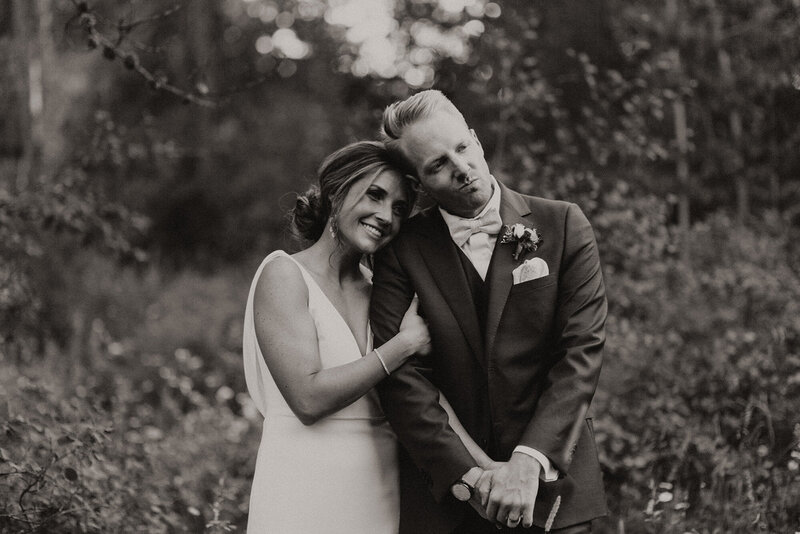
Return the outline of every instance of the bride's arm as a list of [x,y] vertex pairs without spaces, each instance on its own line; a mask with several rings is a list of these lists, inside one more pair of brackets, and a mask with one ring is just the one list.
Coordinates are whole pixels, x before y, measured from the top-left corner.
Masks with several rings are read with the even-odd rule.
[[[344,365],[322,369],[316,328],[308,307],[308,289],[296,265],[289,258],[279,258],[266,265],[256,286],[254,297],[254,318],[257,341],[270,372],[288,405],[301,421],[308,425],[356,401],[387,375],[383,365],[375,351]],[[377,349],[390,373],[427,343],[427,330],[419,317],[415,315],[406,324],[406,328]]]
[[440,390],[439,395],[439,403],[447,413],[449,421],[449,425],[458,436],[470,454],[479,466],[483,469],[489,468],[493,461],[472,438],[460,422],[452,407],[442,392]]

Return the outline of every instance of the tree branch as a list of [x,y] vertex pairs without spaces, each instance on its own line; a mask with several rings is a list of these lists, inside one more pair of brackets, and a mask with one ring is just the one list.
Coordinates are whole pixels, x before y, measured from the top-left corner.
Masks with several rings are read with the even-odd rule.
[[183,6],[178,4],[159,13],[128,23],[121,21],[116,25],[118,35],[114,38],[108,36],[101,31],[98,26],[99,17],[96,12],[91,9],[86,1],[78,0],[71,0],[75,6],[80,25],[88,37],[88,46],[93,49],[102,49],[103,56],[112,62],[118,57],[122,58],[124,66],[128,69],[134,71],[147,82],[153,90],[166,92],[178,97],[185,103],[192,103],[206,107],[215,107],[218,102],[208,97],[187,91],[170,82],[167,78],[156,74],[144,66],[136,52],[124,47],[128,35],[135,27],[170,16],[180,10]]

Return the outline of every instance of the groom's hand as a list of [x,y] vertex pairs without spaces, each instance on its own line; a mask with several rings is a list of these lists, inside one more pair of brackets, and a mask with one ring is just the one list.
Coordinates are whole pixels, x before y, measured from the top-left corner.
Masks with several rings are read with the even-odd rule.
[[527,529],[533,524],[533,514],[536,497],[538,493],[539,477],[541,466],[537,460],[525,454],[519,453],[514,453],[509,461],[497,463],[494,469],[486,470],[479,480],[476,487],[476,493],[481,499],[481,504],[484,509],[483,516],[499,525],[513,528],[521,524]]
[[481,503],[481,498],[477,490],[478,482],[485,472],[485,467],[476,466],[471,469],[461,477],[461,480],[474,488],[472,495],[468,502],[471,507],[483,518],[489,520],[485,513],[485,507]]
[[469,501],[470,506],[484,519],[491,521],[486,514],[484,506],[482,506],[480,501],[480,497],[476,494],[476,495],[472,497]]

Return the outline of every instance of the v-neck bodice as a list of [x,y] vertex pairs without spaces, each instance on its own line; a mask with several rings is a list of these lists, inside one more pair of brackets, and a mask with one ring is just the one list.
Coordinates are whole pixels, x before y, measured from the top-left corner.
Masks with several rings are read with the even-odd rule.
[[[295,262],[308,288],[308,308],[316,329],[320,360],[323,369],[344,365],[362,357],[357,341],[346,322],[308,271],[295,259],[283,251],[274,251],[264,260],[256,276],[257,281],[264,266],[278,257],[285,257]],[[254,349],[258,349],[258,357],[252,358],[254,362],[245,362],[246,377],[248,381],[248,388],[259,410],[267,417],[271,414],[293,415],[269,372],[257,343]],[[350,405],[331,415],[332,418],[356,418],[383,419],[383,415],[376,392],[372,390],[364,396]],[[372,334],[367,323],[367,352],[372,351]],[[245,329],[251,328],[246,318]],[[248,301],[248,307],[252,307],[252,303]]]
[[[369,321],[366,322],[365,352],[361,354],[361,349],[355,334],[341,313],[336,307],[310,272],[298,261],[294,257],[287,255],[297,265],[303,276],[307,286],[309,287],[309,294],[313,289],[320,296],[319,300],[329,305],[331,313],[339,319],[344,327],[351,335],[352,340],[355,344],[358,352],[363,356],[372,350],[373,339]],[[311,300],[309,295],[309,301]]]

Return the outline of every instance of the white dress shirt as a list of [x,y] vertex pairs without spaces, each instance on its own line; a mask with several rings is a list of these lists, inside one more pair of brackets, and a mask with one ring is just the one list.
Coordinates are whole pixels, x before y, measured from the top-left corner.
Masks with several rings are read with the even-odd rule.
[[[478,232],[471,235],[467,241],[460,247],[484,281],[487,273],[493,250],[497,240],[498,234],[489,235],[483,232]],[[478,215],[470,219],[466,219],[450,213],[439,206],[440,213],[451,231],[451,238],[453,234],[452,228],[462,221],[477,221],[493,210],[499,221],[500,195],[500,190],[495,179],[491,177],[492,181],[493,193],[488,202]]]
[[[490,235],[483,232],[478,232],[471,235],[468,239],[460,248],[471,262],[480,276],[485,281],[486,276],[496,242],[499,234]],[[513,452],[523,453],[536,459],[542,466],[540,478],[547,482],[556,480],[559,474],[550,461],[544,454],[537,450],[523,445],[518,445]],[[491,198],[478,215],[468,220],[474,221],[483,217],[492,210],[496,212],[499,219],[500,197],[500,189],[494,177],[491,177],[493,192]],[[440,212],[449,229],[461,224],[464,218],[454,215],[439,207]],[[451,238],[453,233],[451,229]]]

